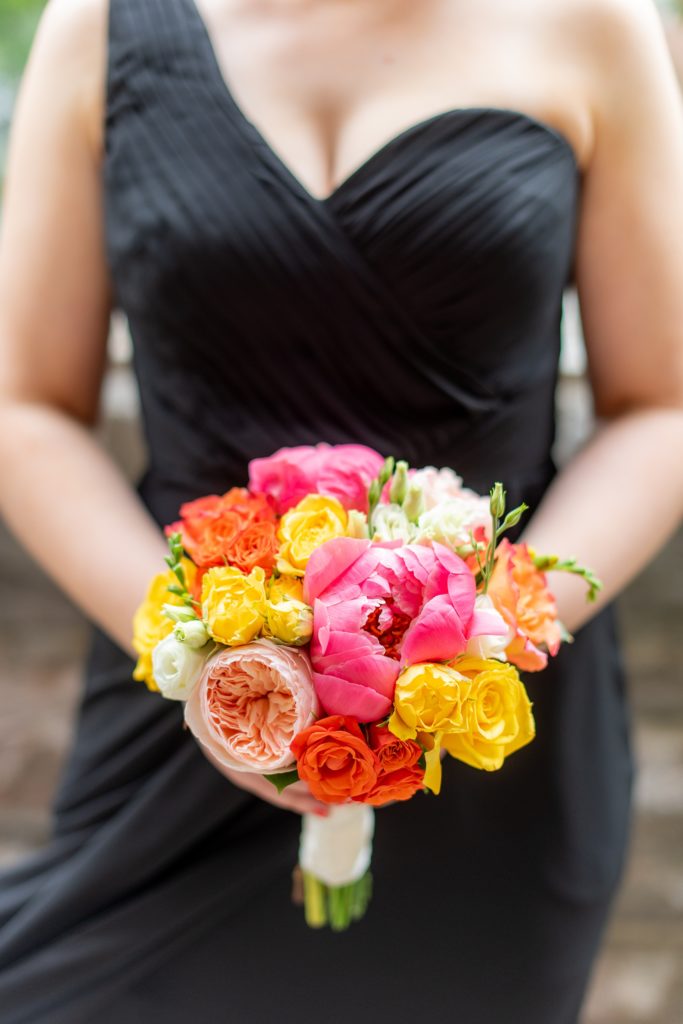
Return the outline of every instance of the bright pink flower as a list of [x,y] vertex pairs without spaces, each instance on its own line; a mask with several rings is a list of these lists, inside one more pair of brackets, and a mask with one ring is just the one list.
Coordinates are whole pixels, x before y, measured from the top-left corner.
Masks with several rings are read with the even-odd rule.
[[251,461],[249,465],[249,487],[252,492],[270,495],[276,500],[278,513],[282,514],[309,494],[316,493],[337,498],[345,508],[368,511],[367,492],[371,482],[379,473],[385,460],[381,455],[368,447],[352,444],[334,446],[320,444],[314,447],[301,446],[281,449],[271,456]]
[[311,652],[316,690],[326,713],[349,715],[363,722],[377,721],[391,709],[397,676],[404,666],[418,662],[448,660],[465,651],[470,636],[506,633],[505,625],[497,612],[475,610],[475,581],[465,562],[443,545],[403,545],[399,542],[377,543],[349,538],[331,540],[312,553],[304,579],[304,598],[315,609]]

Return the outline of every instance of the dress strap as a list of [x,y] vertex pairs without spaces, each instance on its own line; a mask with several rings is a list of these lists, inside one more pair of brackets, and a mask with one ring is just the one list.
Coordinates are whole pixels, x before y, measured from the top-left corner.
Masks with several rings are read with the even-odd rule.
[[141,94],[150,89],[163,90],[165,82],[174,88],[179,79],[198,81],[206,72],[203,67],[205,42],[202,21],[197,10],[189,0],[109,0],[107,60],[107,113],[108,123],[119,115],[123,109],[129,110],[140,102]]

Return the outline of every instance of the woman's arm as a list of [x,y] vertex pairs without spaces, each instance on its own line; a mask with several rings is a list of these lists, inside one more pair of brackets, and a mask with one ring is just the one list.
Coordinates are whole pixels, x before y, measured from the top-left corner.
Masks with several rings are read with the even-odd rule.
[[21,89],[11,139],[0,244],[0,510],[23,544],[83,610],[129,651],[132,614],[150,576],[162,566],[163,537],[138,500],[87,429],[96,419],[109,322],[110,292],[103,247],[100,184],[100,115],[102,105],[106,7],[100,0],[53,0],[43,17]]
[[[131,619],[152,575],[162,569],[165,543],[155,522],[88,430],[96,418],[109,323],[110,291],[102,237],[101,144],[106,27],[106,0],[51,0],[38,33],[21,91],[12,134],[0,249],[0,511],[24,545],[70,596],[124,648],[130,651]],[[273,786],[260,777],[225,772],[235,784],[276,805],[299,812],[322,810],[303,783],[278,796]]]
[[655,7],[630,0],[607,0],[584,14],[581,45],[593,49],[589,63],[596,76],[590,87],[593,103],[594,145],[584,184],[577,252],[577,279],[588,353],[589,369],[599,427],[592,441],[562,470],[522,538],[542,552],[573,555],[596,571],[606,584],[598,605],[586,605],[582,582],[557,573],[550,577],[564,623],[574,630],[620,589],[653,557],[674,531],[683,513],[683,107]]

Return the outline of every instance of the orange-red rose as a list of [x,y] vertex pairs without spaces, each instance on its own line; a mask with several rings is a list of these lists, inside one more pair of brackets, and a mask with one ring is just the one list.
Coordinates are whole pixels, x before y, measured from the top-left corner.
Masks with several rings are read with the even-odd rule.
[[242,531],[234,541],[228,553],[227,558],[229,562],[247,574],[256,566],[262,567],[268,576],[273,570],[278,549],[278,544],[275,524],[269,521],[257,521]]
[[369,747],[362,732],[355,719],[339,715],[334,715],[320,720],[301,732],[292,743],[291,749],[296,758],[299,777],[307,782],[313,795],[321,801],[332,804],[356,800],[364,802],[364,798],[376,785],[380,764],[376,754]]
[[423,752],[419,744],[411,740],[404,741],[397,738],[386,727],[372,726],[369,731],[370,745],[377,757],[380,765],[376,784],[370,792],[363,797],[363,802],[376,806],[390,802],[410,799],[418,791],[424,788],[424,769],[418,764]]
[[182,505],[180,511],[181,519],[166,528],[167,535],[177,532],[181,534],[183,546],[198,568],[203,569],[226,564],[234,565],[248,574],[256,565],[271,573],[277,552],[277,544],[275,527],[276,517],[272,504],[265,495],[251,495],[245,488],[234,488],[223,495],[210,495]]

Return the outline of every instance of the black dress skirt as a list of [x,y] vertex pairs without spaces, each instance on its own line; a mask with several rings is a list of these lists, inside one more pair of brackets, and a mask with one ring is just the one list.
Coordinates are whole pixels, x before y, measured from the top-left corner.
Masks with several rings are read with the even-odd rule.
[[[207,31],[192,0],[111,0],[104,182],[107,253],[118,304],[130,322],[150,456],[140,495],[160,525],[175,520],[181,501],[246,483],[247,462],[285,445],[361,442],[419,465],[451,466],[478,491],[505,480],[511,501],[537,506],[550,479],[562,296],[572,268],[581,177],[569,142],[546,124],[512,109],[451,109],[415,124],[383,145],[323,201],[311,195],[238,108],[223,78]],[[586,626],[545,672],[528,679],[539,737],[493,775],[447,760],[441,798],[418,798],[378,813],[374,863],[375,895],[366,918],[345,934],[309,931],[290,899],[290,873],[296,860],[299,820],[235,788],[206,761],[182,725],[182,709],[131,681],[132,662],[104,636],[95,633],[74,742],[54,805],[54,837],[39,853],[0,876],[0,1020],[5,1024],[205,1024],[290,1021],[363,1024],[421,1018],[480,1024],[573,1024],[620,872],[628,830],[631,763],[619,652],[609,609]]]

